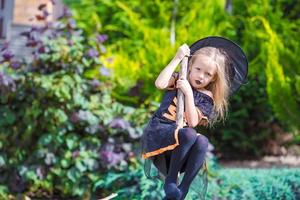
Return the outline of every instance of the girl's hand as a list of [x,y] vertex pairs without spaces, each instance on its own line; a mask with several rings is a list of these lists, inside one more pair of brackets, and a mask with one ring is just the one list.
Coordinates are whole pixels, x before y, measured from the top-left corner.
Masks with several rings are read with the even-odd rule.
[[176,88],[179,88],[184,94],[185,95],[192,94],[192,89],[187,79],[183,78],[181,78],[177,80],[176,84]]
[[190,50],[187,44],[184,44],[179,47],[175,56],[177,58],[181,61],[185,56],[189,56],[190,54]]

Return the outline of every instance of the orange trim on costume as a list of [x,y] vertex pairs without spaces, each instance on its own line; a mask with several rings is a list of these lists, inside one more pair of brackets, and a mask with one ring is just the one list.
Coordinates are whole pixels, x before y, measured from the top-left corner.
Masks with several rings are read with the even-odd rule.
[[173,99],[174,104],[177,106],[177,98],[176,95]]
[[175,119],[176,117],[176,115],[171,115],[167,113],[164,113],[163,116],[168,119],[173,121],[177,120]]
[[176,120],[176,104],[175,106],[171,104],[168,108],[168,110],[170,114],[165,113],[169,116],[167,117],[171,117],[167,119]]
[[168,150],[172,150],[177,146],[179,145],[178,135],[179,127],[177,127],[174,133],[175,137],[175,139],[176,143],[168,146],[166,147],[164,147],[154,151],[142,154],[142,158],[146,159],[152,156],[154,156],[162,153]]
[[[177,99],[178,98],[174,97],[173,101],[175,105],[170,104],[169,108],[168,106],[168,111],[169,113],[166,112],[164,113],[163,114],[164,117],[172,121],[176,121],[176,115],[177,103]],[[187,121],[186,112],[183,113],[183,117],[184,125],[182,126],[186,126],[187,125]]]

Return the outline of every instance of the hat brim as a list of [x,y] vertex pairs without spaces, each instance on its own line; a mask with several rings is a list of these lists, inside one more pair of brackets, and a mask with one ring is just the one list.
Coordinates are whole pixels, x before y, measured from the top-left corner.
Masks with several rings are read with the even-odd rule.
[[239,45],[232,41],[223,37],[215,36],[210,36],[201,39],[197,41],[190,46],[190,54],[192,55],[198,50],[201,48],[206,47],[212,47],[219,48],[224,50],[228,56],[229,60],[228,61],[229,66],[228,71],[229,69],[230,90],[230,94],[232,94],[238,90],[243,83],[245,83],[248,71],[248,62],[245,54]]

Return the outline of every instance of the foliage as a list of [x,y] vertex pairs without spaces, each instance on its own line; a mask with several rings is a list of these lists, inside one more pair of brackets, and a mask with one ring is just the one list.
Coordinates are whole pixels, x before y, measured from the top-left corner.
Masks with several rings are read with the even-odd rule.
[[[117,84],[112,95],[120,101],[132,104],[147,103],[153,100],[158,102],[161,98],[162,92],[156,89],[153,83],[162,68],[168,64],[180,44],[185,43],[190,44],[200,38],[211,35],[220,35],[231,39],[241,46],[246,53],[249,63],[248,82],[232,97],[230,102],[231,106],[226,125],[220,124],[208,133],[217,150],[225,155],[234,152],[238,155],[240,150],[244,155],[257,156],[264,154],[262,147],[271,139],[275,137],[276,133],[271,127],[276,124],[293,133],[295,138],[299,130],[299,95],[300,87],[298,50],[299,42],[296,37],[299,33],[299,19],[298,14],[300,3],[292,1],[253,1],[249,2],[216,0],[212,1],[191,1],[187,3],[181,0],[169,1],[115,1],[97,0],[92,2],[87,0],[75,1],[64,0],[75,11],[75,17],[88,35],[99,29],[104,30],[110,36],[107,44],[108,54],[115,60],[106,66],[114,70],[114,80]],[[83,22],[88,18],[97,19],[96,26],[91,26]],[[125,98],[131,95],[137,95],[133,98]]]
[[211,180],[208,189],[208,193],[207,197],[210,199],[229,199],[236,200],[234,199],[244,200],[249,199],[253,200],[258,199],[287,199],[294,200],[299,199],[300,195],[299,169],[282,169],[278,168],[266,169],[225,169],[218,170],[217,178]]
[[248,156],[259,156],[265,153],[267,141],[275,139],[277,133],[273,127],[280,124],[288,130],[292,130],[296,135],[299,128],[300,111],[299,102],[299,90],[297,90],[299,72],[299,59],[296,55],[299,50],[299,42],[296,38],[299,31],[296,27],[299,22],[297,19],[293,19],[287,14],[294,8],[290,7],[288,12],[287,7],[290,3],[286,1],[279,2],[272,4],[268,1],[263,1],[261,6],[259,1],[254,1],[246,3],[241,1],[233,1],[233,8],[230,19],[237,32],[233,39],[241,44],[248,57],[249,63],[249,74],[247,84],[243,85],[238,93],[231,98],[231,104],[226,125],[221,124],[212,131],[210,133],[212,141],[219,150],[220,154],[228,157],[233,156],[237,158]]
[[[207,131],[207,136],[212,144],[216,147],[216,151],[220,157],[226,158],[227,157],[233,159],[239,159],[252,157],[259,157],[267,153],[266,145],[269,140],[274,140],[276,136],[276,132],[274,118],[271,107],[268,103],[265,88],[265,77],[261,75],[252,78],[252,81],[241,87],[237,94],[230,99],[230,105],[226,124],[219,124],[213,129]],[[247,101],[244,99],[252,99]]]
[[88,198],[104,197],[121,188],[130,187],[138,182],[133,172],[137,169],[137,157],[138,142],[142,131],[142,127],[149,115],[144,108],[134,108],[122,105],[114,100],[110,95],[112,87],[109,70],[103,66],[102,50],[105,36],[101,35],[89,40],[83,37],[69,11],[65,9],[64,14],[58,22],[51,23],[46,20],[48,14],[44,11],[43,3],[39,8],[42,14],[38,16],[45,25],[33,28],[21,34],[27,38],[27,45],[33,48],[33,57],[28,60],[16,60],[6,44],[1,50],[2,56],[0,68],[0,84],[1,88],[0,107],[0,170],[2,175],[0,179],[0,195],[10,194],[25,193],[29,196],[55,198],[57,195],[61,197]]
[[[219,1],[209,1],[203,2],[201,12],[193,8],[198,7],[199,1],[190,1],[188,5],[182,1],[174,1],[175,3],[171,1],[131,1],[127,2],[121,1],[103,1],[97,0],[92,3],[86,0],[74,2],[66,0],[65,2],[73,8],[75,18],[80,21],[91,16],[97,15],[101,22],[103,31],[110,35],[111,42],[107,51],[114,53],[114,62],[108,66],[114,69],[114,79],[117,84],[115,90],[117,94],[128,95],[128,90],[137,84],[139,90],[134,94],[140,97],[141,101],[136,100],[135,103],[142,102],[146,99],[158,99],[161,93],[153,87],[156,76],[161,70],[170,60],[175,53],[178,46],[184,42],[190,43],[202,37],[209,35],[216,35],[220,34],[228,28],[229,24],[225,23],[221,23],[226,17],[223,7],[223,3]],[[84,27],[87,33],[92,33],[95,27],[85,25]],[[171,22],[176,23],[176,29]],[[92,12],[84,12],[87,10],[92,10]],[[202,20],[202,24],[196,23]],[[215,8],[212,10],[207,8]],[[176,39],[172,37],[176,35]],[[218,15],[214,14],[217,11]],[[203,31],[199,32],[200,28]]]
[[[207,199],[228,199],[245,200],[282,199],[288,199],[295,200],[300,198],[300,192],[299,169],[295,168],[282,168],[258,169],[224,168],[218,164],[216,159],[214,157],[207,160],[208,162],[208,188],[206,196]],[[161,199],[164,197],[162,183],[149,179],[144,180],[144,177],[140,177],[139,187],[141,188],[142,193],[141,199]],[[193,191],[191,187],[186,199],[192,200]],[[196,182],[191,186],[199,189],[200,187]],[[137,173],[138,177],[139,173]]]
[[249,3],[238,1],[234,2],[233,11],[233,20],[234,26],[239,30],[238,38],[249,56],[250,60],[250,74],[259,74],[264,73],[266,78],[266,91],[268,95],[268,99],[276,116],[286,125],[291,128],[299,128],[300,121],[299,92],[299,77],[300,71],[298,53],[299,55],[299,40],[296,38],[299,33],[299,26],[300,20],[292,15],[293,11],[299,11],[299,3],[288,1],[282,1],[274,3],[270,3],[270,1],[265,0],[263,1],[253,1]]

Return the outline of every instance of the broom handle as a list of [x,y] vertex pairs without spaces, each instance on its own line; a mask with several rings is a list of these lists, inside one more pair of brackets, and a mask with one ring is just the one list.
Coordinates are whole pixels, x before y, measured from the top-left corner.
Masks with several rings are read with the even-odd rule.
[[[176,123],[180,129],[181,128],[183,127],[183,122],[184,104],[184,96],[183,92],[179,89],[178,90],[177,99],[178,99],[177,103],[176,118]],[[187,71],[188,57],[185,57],[182,59],[181,66],[179,74],[179,78],[182,77],[187,78]]]

